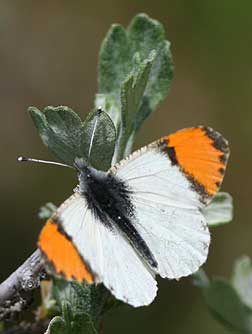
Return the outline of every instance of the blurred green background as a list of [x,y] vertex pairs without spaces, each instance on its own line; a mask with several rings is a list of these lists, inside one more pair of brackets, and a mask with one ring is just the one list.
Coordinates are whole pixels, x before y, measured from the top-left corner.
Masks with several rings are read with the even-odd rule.
[[[96,73],[99,46],[111,24],[117,22],[126,26],[136,13],[145,12],[163,23],[172,46],[173,55],[176,68],[175,77],[170,94],[166,100],[144,125],[137,138],[137,147],[183,127],[202,124],[211,126],[226,136],[231,144],[231,157],[223,188],[232,194],[235,200],[235,218],[232,224],[213,230],[210,256],[205,268],[210,275],[229,275],[235,258],[242,254],[252,255],[252,226],[250,215],[252,188],[251,176],[252,164],[251,146],[252,102],[252,22],[251,18],[252,2],[248,0],[240,2],[234,0],[180,1],[164,0],[140,1],[108,0],[104,2],[95,0],[89,1],[65,1],[0,0],[0,83],[1,119],[0,126],[1,186],[0,261],[1,265],[0,280],[4,279],[35,249],[37,237],[43,223],[37,219],[38,207],[49,201],[59,204],[69,195],[76,184],[76,175],[67,169],[40,165],[17,164],[16,157],[21,154],[37,158],[49,159],[53,158],[42,144],[26,110],[31,104],[41,108],[47,105],[68,105],[84,117],[93,106],[93,99],[97,88]],[[209,315],[199,290],[192,286],[189,279],[184,279],[179,282],[160,280],[158,297],[150,307],[138,309],[127,307],[107,317],[104,326],[104,333],[172,333],[225,333],[224,329]]]

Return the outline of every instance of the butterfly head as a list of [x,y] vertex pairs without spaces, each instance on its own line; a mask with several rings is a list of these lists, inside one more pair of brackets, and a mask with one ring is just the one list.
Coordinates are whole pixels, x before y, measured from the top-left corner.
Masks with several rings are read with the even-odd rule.
[[105,179],[103,178],[106,178],[107,173],[98,170],[90,166],[85,160],[80,158],[76,158],[74,163],[74,167],[77,169],[79,182],[79,190],[81,193],[85,193],[92,182],[96,181],[101,181]]

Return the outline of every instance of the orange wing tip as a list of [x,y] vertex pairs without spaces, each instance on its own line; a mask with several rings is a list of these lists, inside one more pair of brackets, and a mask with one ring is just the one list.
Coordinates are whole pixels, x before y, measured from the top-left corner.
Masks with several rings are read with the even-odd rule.
[[198,126],[200,127],[184,129],[162,139],[160,144],[166,146],[162,148],[168,155],[173,165],[178,165],[191,183],[193,188],[202,196],[203,200],[212,196],[218,191],[223,179],[229,155],[229,148],[227,140],[220,134],[209,127]]
[[223,153],[219,155],[219,158],[221,162],[226,163],[228,159],[230,151],[228,142],[221,134],[209,127],[206,127],[202,126],[198,128],[200,128],[204,131],[206,136],[212,140],[212,146],[218,150],[220,152],[222,152]]
[[76,280],[80,282],[85,282],[90,284],[94,282],[94,276],[88,266],[78,252],[71,239],[63,230],[53,219],[49,219],[46,224],[42,230],[39,238],[38,245],[45,259],[50,272],[57,276],[60,276],[68,280]]

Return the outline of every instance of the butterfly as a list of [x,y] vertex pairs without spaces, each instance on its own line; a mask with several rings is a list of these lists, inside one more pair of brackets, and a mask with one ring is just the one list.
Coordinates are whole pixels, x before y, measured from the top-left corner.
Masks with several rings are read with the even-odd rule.
[[103,283],[117,299],[136,307],[151,304],[157,293],[156,275],[170,279],[178,279],[196,272],[206,260],[210,242],[210,233],[201,209],[208,204],[219,189],[223,179],[229,154],[228,142],[217,132],[208,127],[200,126],[181,130],[154,142],[136,151],[112,167],[106,172],[97,170],[81,159],[76,159],[74,165],[78,174],[79,183],[72,196],[63,203],[46,223],[40,234],[38,244],[48,272],[66,279],[93,284]]

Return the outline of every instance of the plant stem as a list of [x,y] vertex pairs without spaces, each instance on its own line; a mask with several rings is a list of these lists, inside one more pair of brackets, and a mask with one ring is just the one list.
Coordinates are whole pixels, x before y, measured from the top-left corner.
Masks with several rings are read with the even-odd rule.
[[40,251],[36,250],[21,266],[8,277],[5,281],[0,284],[0,320],[7,318],[12,318],[15,314],[20,312],[31,302],[33,290],[37,288],[40,284],[40,280],[45,274],[43,261],[42,260]]

